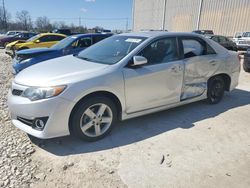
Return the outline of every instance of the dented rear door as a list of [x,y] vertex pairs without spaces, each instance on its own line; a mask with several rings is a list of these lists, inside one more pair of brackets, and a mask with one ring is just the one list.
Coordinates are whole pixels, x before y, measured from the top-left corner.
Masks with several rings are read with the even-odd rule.
[[185,69],[184,73],[182,93],[181,96],[181,100],[184,100],[200,96],[206,91],[207,87],[207,79],[217,72],[217,71],[222,64],[219,59],[215,51],[203,40],[197,37],[181,37],[180,40],[180,45],[183,51],[183,60]]

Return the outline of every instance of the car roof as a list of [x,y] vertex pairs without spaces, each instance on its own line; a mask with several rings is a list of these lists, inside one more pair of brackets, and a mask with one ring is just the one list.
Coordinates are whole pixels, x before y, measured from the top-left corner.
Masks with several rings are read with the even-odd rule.
[[40,33],[41,36],[47,36],[51,35],[55,36],[59,36],[68,37],[66,35],[57,33]]
[[157,31],[148,31],[146,32],[142,32],[126,33],[120,34],[120,36],[126,36],[130,37],[128,36],[135,37],[141,37],[152,38],[164,36],[191,36],[189,37],[194,36],[199,37],[201,36],[195,33],[187,32],[173,32]]
[[87,33],[85,34],[81,34],[71,35],[68,37],[76,37],[91,36],[110,36],[114,34],[112,33]]

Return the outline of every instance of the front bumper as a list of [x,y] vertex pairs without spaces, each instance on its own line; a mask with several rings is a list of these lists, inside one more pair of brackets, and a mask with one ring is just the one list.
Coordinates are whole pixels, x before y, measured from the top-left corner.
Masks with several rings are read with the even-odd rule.
[[239,50],[247,50],[250,46],[250,45],[246,44],[237,44],[238,51]]
[[[35,101],[30,101],[29,99],[19,96],[13,95],[11,91],[9,91],[8,98],[8,105],[11,115],[12,123],[17,127],[27,133],[33,136],[44,139],[52,138],[61,136],[65,136],[70,134],[68,126],[69,118],[71,111],[76,103],[67,100],[60,97],[59,96],[47,99]],[[20,121],[18,117],[24,118],[26,119],[33,120],[39,117],[48,117],[48,119],[43,130],[41,131],[35,129],[31,126]],[[12,83],[12,89],[24,90],[28,87],[19,85]]]

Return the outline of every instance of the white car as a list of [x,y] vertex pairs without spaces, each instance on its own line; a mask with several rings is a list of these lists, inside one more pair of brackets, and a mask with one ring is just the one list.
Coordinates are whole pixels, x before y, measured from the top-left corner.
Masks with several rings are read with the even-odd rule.
[[240,69],[240,64],[237,53],[229,51],[215,42],[200,35],[188,33],[150,32],[142,32],[117,35],[104,40],[92,46],[75,56],[71,55],[46,61],[27,68],[15,77],[8,98],[8,104],[13,124],[27,133],[39,138],[50,138],[72,134],[85,140],[94,141],[102,138],[109,133],[117,120],[124,120],[171,108],[189,103],[206,99],[209,103],[214,104],[220,102],[223,97],[224,91],[231,91],[237,86]]
[[238,49],[241,50],[248,50],[246,49],[250,48],[250,32],[243,32],[242,35],[237,35],[237,37],[235,37],[233,41],[236,43]]

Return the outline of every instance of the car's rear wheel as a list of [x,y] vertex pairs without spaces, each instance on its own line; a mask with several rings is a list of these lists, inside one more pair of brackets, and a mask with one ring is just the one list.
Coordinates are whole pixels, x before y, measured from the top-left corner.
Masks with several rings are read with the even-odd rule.
[[250,72],[250,68],[248,67],[247,66],[245,62],[243,64],[243,68],[245,72]]
[[224,95],[225,89],[225,82],[223,78],[219,76],[216,77],[212,78],[211,78],[208,83],[208,87],[207,98],[208,103],[212,104],[216,104],[220,102],[222,99]]
[[113,126],[117,119],[117,110],[115,104],[109,98],[105,97],[93,97],[85,100],[80,103],[73,112],[72,117],[71,115],[70,127],[71,133],[81,139],[87,141],[95,141],[101,139],[107,135],[111,130]]

